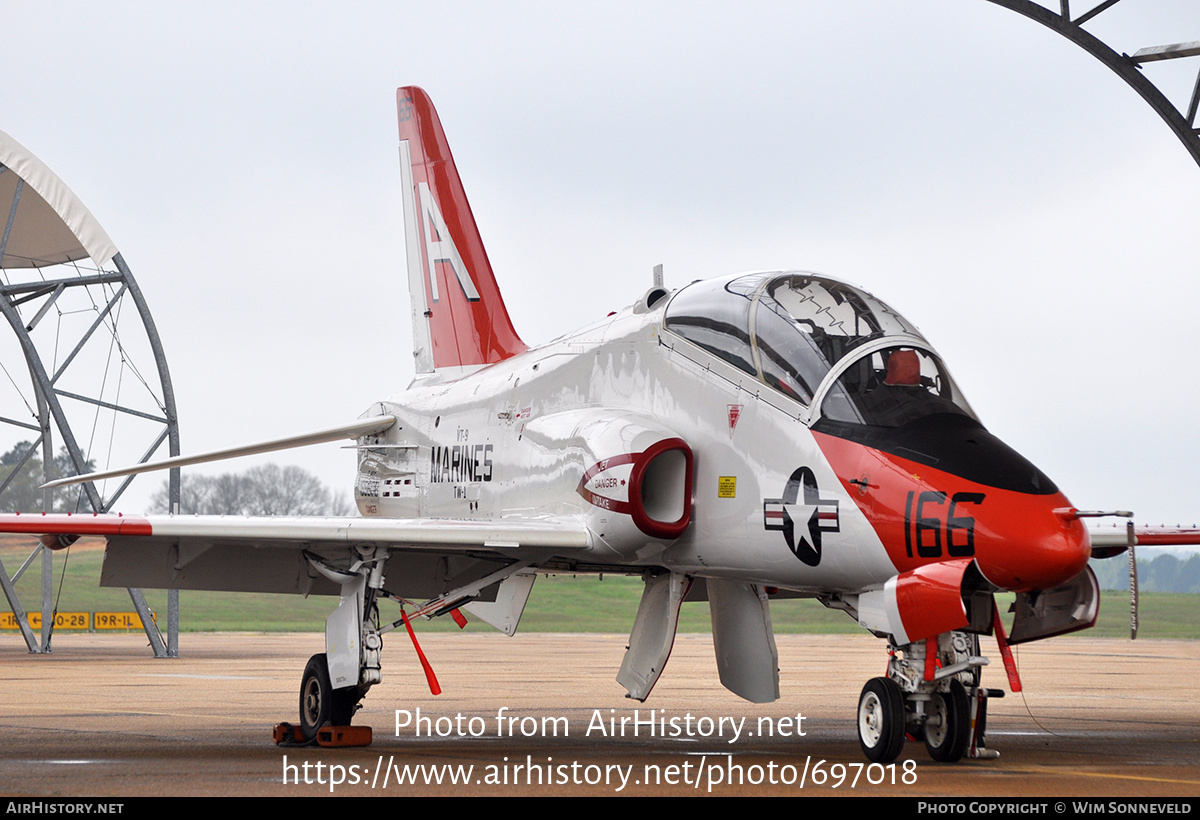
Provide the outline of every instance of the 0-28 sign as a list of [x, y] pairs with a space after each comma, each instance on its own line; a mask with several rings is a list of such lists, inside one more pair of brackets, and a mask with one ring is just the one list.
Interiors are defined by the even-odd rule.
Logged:
[[914, 543], [917, 557], [942, 558], [944, 541], [947, 555], [951, 557], [973, 556], [975, 518], [960, 513], [959, 506], [965, 504], [981, 504], [986, 496], [982, 493], [964, 492], [955, 493], [950, 499], [943, 523], [940, 507], [946, 502], [946, 494], [939, 491], [925, 491], [918, 493], [911, 491], [907, 493], [904, 523], [906, 552], [909, 557], [914, 557]]

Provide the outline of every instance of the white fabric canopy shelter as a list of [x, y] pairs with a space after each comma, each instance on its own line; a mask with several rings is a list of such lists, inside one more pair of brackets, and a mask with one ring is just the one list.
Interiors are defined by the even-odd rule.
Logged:
[[[3, 361], [0, 366], [16, 391], [15, 417], [0, 416], [0, 425], [17, 427], [20, 437], [38, 433], [36, 440], [18, 443], [16, 465], [0, 471], [0, 493], [4, 493], [27, 468], [40, 470], [42, 482], [50, 477], [48, 466], [67, 456], [75, 472], [85, 472], [96, 455], [90, 441], [81, 442], [71, 428], [72, 415], [95, 427], [102, 413], [109, 413], [111, 424], [107, 457], [113, 457], [113, 441], [125, 441], [146, 460], [166, 441], [173, 455], [178, 455], [178, 428], [169, 373], [153, 321], [135, 280], [110, 237], [69, 187], [37, 157], [9, 135], [0, 131], [0, 298], [0, 313], [16, 335], [19, 348], [5, 353], [28, 368], [36, 401], [20, 390]], [[0, 560], [0, 585], [31, 652], [49, 652], [53, 625], [51, 552], [40, 545], [34, 551], [42, 550], [42, 639], [39, 645], [11, 579]], [[178, 593], [168, 593], [168, 636], [165, 644], [139, 589], [128, 590], [156, 656], [178, 656]], [[159, 376], [158, 391], [138, 375], [147, 392], [122, 398], [119, 377], [109, 380], [110, 365], [138, 370], [129, 360], [132, 345], [139, 357], [149, 353]], [[104, 499], [95, 485], [86, 485], [75, 505], [105, 512], [128, 485], [128, 480]], [[136, 310], [126, 311], [125, 334], [119, 334], [120, 304], [128, 298]], [[178, 503], [179, 479], [176, 472], [170, 477], [170, 503]], [[44, 493], [40, 502], [43, 509], [54, 509], [52, 497]], [[145, 334], [148, 351], [140, 349], [139, 331]], [[66, 267], [48, 272], [40, 269], [61, 265]], [[54, 320], [38, 326], [47, 315]], [[15, 418], [27, 412], [31, 420]]]
[[[118, 252], [113, 242], [89, 211], [63, 181], [33, 154], [5, 132], [0, 131], [0, 208], [0, 243], [7, 237], [7, 243], [1, 245], [0, 268], [21, 268], [40, 267], [74, 261], [89, 257], [100, 267], [107, 265]], [[12, 213], [18, 186], [23, 181], [14, 218]]]

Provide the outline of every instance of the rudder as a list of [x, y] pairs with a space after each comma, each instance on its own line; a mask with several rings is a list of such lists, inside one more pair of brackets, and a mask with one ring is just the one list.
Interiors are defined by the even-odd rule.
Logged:
[[412, 309], [416, 373], [459, 371], [455, 376], [504, 359], [528, 349], [514, 330], [495, 279], [440, 122], [428, 94], [418, 87], [398, 88], [397, 101], [407, 263]]

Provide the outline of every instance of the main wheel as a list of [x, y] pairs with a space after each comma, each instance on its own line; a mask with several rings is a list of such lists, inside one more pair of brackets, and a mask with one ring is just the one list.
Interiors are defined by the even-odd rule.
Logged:
[[299, 700], [300, 725], [305, 741], [315, 737], [318, 729], [327, 723], [337, 726], [349, 726], [362, 692], [357, 688], [333, 689], [330, 679], [326, 654], [316, 654], [309, 659], [303, 674]]
[[970, 704], [965, 689], [959, 681], [951, 680], [948, 692], [934, 692], [929, 703], [928, 715], [924, 728], [924, 741], [931, 757], [938, 762], [956, 762], [962, 758], [970, 744]]
[[333, 698], [333, 691], [328, 671], [328, 664], [325, 654], [316, 654], [311, 657], [305, 667], [300, 690], [299, 709], [299, 719], [301, 731], [306, 741], [314, 738], [319, 728], [330, 721]]
[[889, 678], [877, 677], [868, 681], [862, 690], [858, 708], [858, 730], [860, 745], [865, 756], [872, 762], [890, 763], [900, 755], [905, 739], [905, 716], [904, 697], [898, 685]]

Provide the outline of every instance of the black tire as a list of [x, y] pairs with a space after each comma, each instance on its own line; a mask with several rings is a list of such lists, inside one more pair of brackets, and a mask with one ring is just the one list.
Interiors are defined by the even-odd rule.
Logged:
[[335, 726], [349, 726], [356, 711], [357, 706], [362, 696], [357, 688], [333, 689], [330, 715], [330, 723]]
[[890, 763], [900, 755], [905, 741], [905, 714], [904, 697], [897, 683], [888, 678], [879, 677], [868, 680], [860, 696], [857, 721], [860, 746], [865, 756], [872, 762]]
[[328, 665], [325, 653], [311, 656], [305, 668], [300, 689], [299, 710], [299, 723], [302, 735], [306, 741], [314, 739], [318, 729], [330, 721], [333, 699], [333, 691], [328, 671]]
[[970, 743], [970, 704], [965, 689], [959, 681], [953, 679], [946, 693], [934, 692], [928, 706], [928, 715], [924, 729], [924, 742], [931, 757], [938, 762], [956, 762], [964, 756]]
[[299, 700], [300, 726], [305, 741], [312, 740], [322, 725], [346, 726], [350, 725], [355, 709], [362, 695], [356, 687], [334, 690], [330, 680], [326, 654], [316, 654], [309, 659], [303, 674]]

